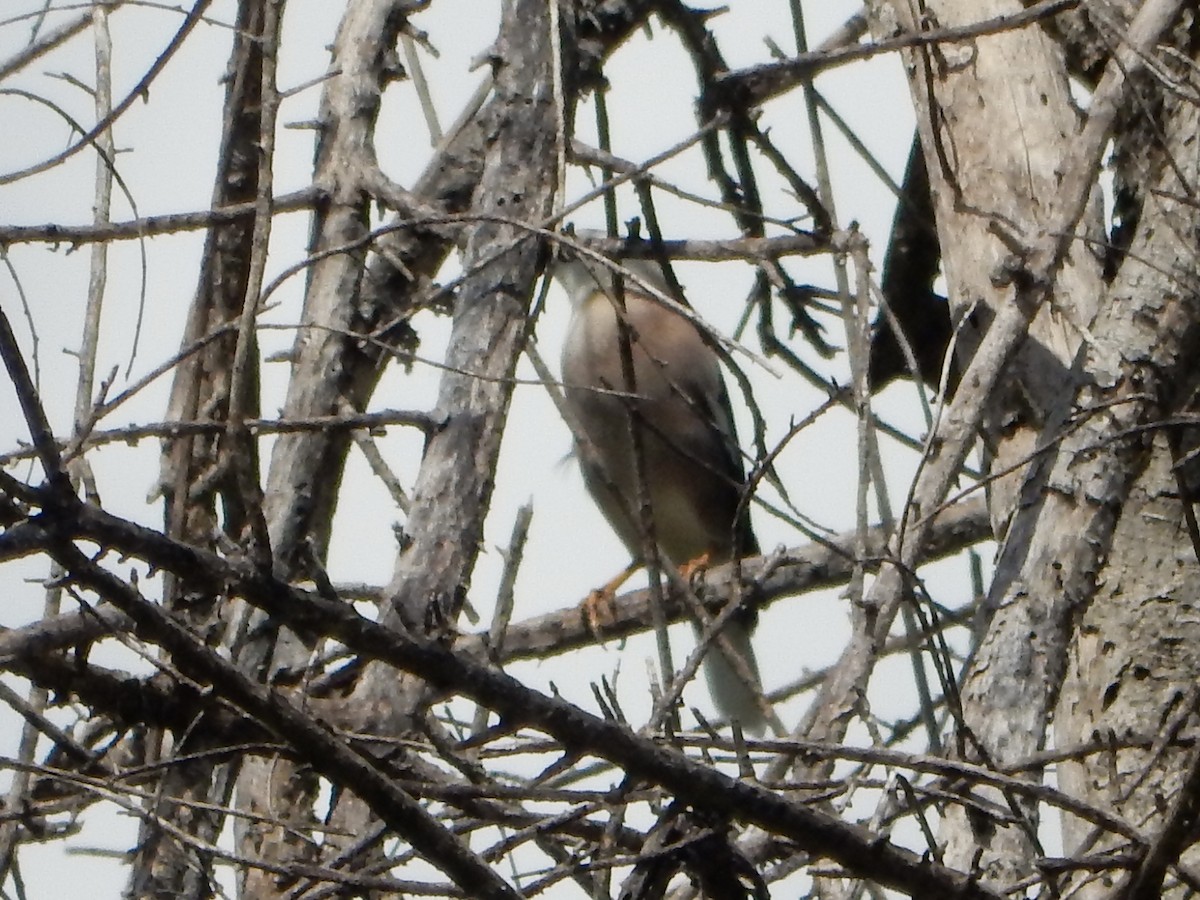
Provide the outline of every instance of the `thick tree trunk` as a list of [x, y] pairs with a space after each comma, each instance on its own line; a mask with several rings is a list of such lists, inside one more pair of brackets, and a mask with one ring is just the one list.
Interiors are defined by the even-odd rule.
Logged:
[[[484, 519], [489, 508], [502, 433], [513, 387], [512, 376], [527, 333], [529, 306], [543, 242], [531, 230], [548, 222], [556, 189], [556, 144], [559, 118], [551, 87], [555, 77], [549, 21], [542, 0], [521, 0], [506, 7], [497, 44], [495, 99], [487, 129], [492, 135], [472, 209], [481, 217], [463, 254], [464, 280], [457, 294], [449, 349], [434, 416], [440, 427], [430, 436], [416, 484], [403, 547], [383, 603], [382, 620], [399, 629], [434, 637], [454, 630], [482, 542]], [[355, 711], [358, 730], [387, 739], [426, 729], [427, 689], [418, 678], [401, 678], [390, 666], [369, 665], [346, 702]], [[339, 832], [353, 836], [348, 842], [333, 835], [327, 845], [331, 859], [369, 830], [376, 820], [364, 803], [344, 792], [331, 819]]]
[[[1055, 720], [1057, 744], [1064, 749], [1098, 740], [1114, 747], [1059, 767], [1061, 785], [1097, 807], [1113, 810], [1150, 840], [1157, 840], [1166, 825], [1186, 826], [1188, 813], [1175, 811], [1184, 780], [1197, 755], [1193, 747], [1172, 745], [1178, 736], [1194, 732], [1198, 720], [1196, 678], [1200, 670], [1200, 609], [1196, 587], [1200, 582], [1200, 544], [1195, 543], [1188, 516], [1198, 497], [1195, 461], [1182, 463], [1197, 447], [1195, 427], [1171, 426], [1145, 434], [1148, 457], [1130, 489], [1114, 529], [1107, 557], [1095, 575], [1096, 592], [1079, 614]], [[1169, 94], [1162, 104], [1162, 145], [1145, 154], [1152, 162], [1141, 187], [1142, 204], [1135, 234], [1105, 304], [1127, 334], [1121, 353], [1132, 363], [1142, 358], [1149, 375], [1140, 384], [1159, 420], [1197, 412], [1197, 372], [1194, 361], [1200, 350], [1200, 285], [1196, 265], [1196, 235], [1200, 233], [1200, 210], [1189, 196], [1200, 182], [1200, 115], [1194, 102], [1184, 98]], [[1068, 855], [1099, 853], [1117, 846], [1111, 837], [1097, 842], [1086, 824], [1068, 818], [1064, 845]], [[1078, 896], [1106, 897], [1118, 875], [1099, 872]], [[1175, 360], [1158, 355], [1171, 336], [1162, 325], [1177, 321], [1180, 341]], [[1194, 93], [1200, 86], [1195, 68], [1174, 72]], [[1162, 896], [1183, 896], [1187, 890], [1176, 884]], [[1152, 744], [1120, 749], [1122, 743], [1152, 740]], [[1183, 860], [1194, 864], [1200, 855], [1191, 851]], [[1163, 879], [1162, 871], [1141, 876], [1145, 878]]]
[[[1094, 198], [1052, 286], [1051, 295], [1030, 326], [1029, 337], [1010, 367], [1008, 385], [990, 396], [985, 437], [992, 470], [1002, 477], [990, 484], [992, 519], [1004, 548], [988, 601], [986, 630], [962, 686], [962, 721], [957, 724], [959, 752], [992, 765], [1018, 765], [1046, 746], [1049, 717], [1062, 682], [1072, 611], [1086, 605], [1093, 587], [1091, 577], [1107, 549], [1115, 514], [1142, 462], [1140, 442], [1122, 440], [1113, 430], [1153, 414], [1158, 401], [1124, 408], [1087, 433], [1110, 441], [1101, 461], [1080, 469], [1075, 464], [1082, 449], [1065, 431], [1082, 407], [1104, 400], [1128, 402], [1136, 372], [1120, 362], [1128, 350], [1123, 334], [1104, 332], [1104, 349], [1087, 345], [1084, 366], [1071, 375], [1073, 357], [1090, 330], [1104, 288], [1100, 262], [1083, 238], [1099, 234], [1099, 204]], [[921, 136], [931, 177], [951, 305], [960, 320], [970, 313], [983, 330], [1011, 298], [1013, 262], [1028, 253], [1061, 208], [1084, 198], [1063, 196], [1067, 172], [1087, 163], [1079, 157], [1079, 118], [1069, 94], [1064, 51], [1042, 30], [1028, 27], [912, 55], [909, 62]], [[1014, 818], [1008, 826], [984, 814], [952, 806], [944, 823], [948, 860], [960, 867], [980, 866], [988, 881], [1007, 886], [1037, 874], [1032, 863], [1040, 852], [1035, 809], [993, 790], [974, 794]], [[907, 28], [952, 27], [1020, 11], [1020, 3], [929, 4], [924, 22], [906, 19], [900, 7], [890, 8]], [[1169, 335], [1153, 357], [1167, 366], [1177, 365], [1191, 311], [1177, 308], [1153, 321]], [[1066, 438], [1054, 463], [1028, 465], [1032, 453]], [[969, 333], [958, 351], [972, 352]], [[1077, 394], [1075, 384], [1095, 385]]]
[[[1095, 220], [1085, 222], [1011, 372], [1010, 388], [992, 395], [986, 437], [993, 470], [1004, 476], [990, 487], [993, 521], [1004, 544], [987, 602], [985, 629], [963, 681], [959, 751], [992, 766], [1021, 766], [1049, 742], [1048, 726], [1064, 680], [1069, 646], [1074, 669], [1058, 734], [1058, 742], [1074, 745], [1093, 734], [1093, 717], [1113, 703], [1123, 678], [1140, 685], [1146, 674], [1114, 661], [1161, 657], [1166, 622], [1133, 630], [1153, 642], [1137, 649], [1130, 641], [1135, 615], [1119, 611], [1108, 623], [1093, 595], [1097, 581], [1124, 595], [1139, 580], [1143, 588], [1125, 602], [1147, 615], [1147, 598], [1170, 596], [1176, 563], [1145, 570], [1147, 547], [1122, 543], [1147, 539], [1152, 526], [1166, 559], [1180, 561], [1178, 510], [1141, 527], [1119, 518], [1128, 497], [1144, 515], [1146, 499], [1174, 494], [1162, 464], [1149, 485], [1143, 473], [1149, 441], [1140, 429], [1176, 408], [1194, 341], [1196, 297], [1174, 262], [1180, 253], [1162, 233], [1195, 234], [1189, 216], [1164, 199], [1158, 211], [1170, 220], [1142, 221], [1146, 255], [1106, 290], [1099, 261], [1082, 238], [1096, 233]], [[917, 103], [927, 111], [921, 130], [934, 187], [951, 300], [960, 316], [971, 303], [987, 317], [1004, 298], [1006, 255], [1027, 248], [1057, 206], [1072, 202], [1061, 186], [1078, 159], [1076, 114], [1067, 93], [1064, 54], [1041, 30], [1027, 29], [944, 49], [912, 67]], [[1034, 808], [995, 791], [971, 791], [975, 798], [994, 803], [998, 816], [951, 807], [944, 825], [948, 858], [958, 867], [980, 866], [985, 880], [1004, 887], [1038, 875], [1034, 863], [1041, 854]], [[1157, 185], [1180, 195], [1194, 186], [1195, 122], [1166, 120], [1167, 134], [1189, 136], [1171, 147], [1177, 180]], [[1180, 681], [1164, 671], [1159, 700], [1140, 731], [1155, 731]], [[1169, 6], [1155, 21], [1153, 7], [1130, 41], [1151, 39], [1169, 23]], [[963, 23], [962, 4], [932, 7], [939, 27]], [[972, 20], [1016, 11], [1010, 4], [972, 4]], [[1173, 653], [1167, 671], [1194, 673], [1189, 653]], [[1100, 570], [1106, 560], [1125, 574], [1108, 583]], [[1026, 466], [1030, 453], [1044, 448], [1052, 453]], [[1076, 631], [1074, 617], [1085, 610], [1086, 631]], [[1067, 772], [1066, 784], [1082, 788], [1083, 777]], [[1166, 798], [1159, 779], [1146, 795]], [[1164, 531], [1175, 533], [1176, 543], [1161, 546]], [[1093, 774], [1093, 794], [1109, 780]], [[1115, 790], [1097, 804], [1112, 810]], [[1179, 776], [1180, 756], [1164, 764]], [[1170, 288], [1147, 275], [1165, 272]], [[1091, 659], [1090, 649], [1105, 648], [1101, 660]], [[1129, 565], [1139, 566], [1141, 578], [1131, 579]], [[1075, 348], [1084, 351], [1070, 375]], [[1143, 688], [1140, 714], [1147, 715]]]
[[[249, 355], [248, 376], [235, 385], [233, 367], [239, 335], [236, 325], [243, 311], [254, 254], [267, 252], [254, 246], [255, 216], [250, 213], [242, 219], [212, 228], [206, 241], [199, 282], [182, 342], [184, 348], [225, 329], [223, 333], [177, 368], [167, 418], [178, 422], [227, 421], [231, 406], [239, 405], [244, 415], [257, 416], [260, 395], [257, 351]], [[134, 896], [209, 897], [213, 891], [212, 858], [167, 836], [160, 821], [177, 823], [202, 846], [216, 844], [225, 817], [215, 810], [230, 803], [236, 764], [213, 765], [201, 759], [186, 765], [168, 767], [159, 783], [155, 817], [142, 824], [128, 891]], [[252, 515], [261, 513], [242, 487], [249, 478], [257, 483], [259, 456], [256, 440], [213, 432], [164, 441], [161, 481], [165, 510], [165, 532], [175, 539], [213, 550], [220, 529], [237, 541]], [[283, 6], [267, 0], [246, 0], [240, 3], [228, 79], [218, 173], [212, 197], [212, 209], [255, 200], [260, 186], [264, 53], [277, 51], [277, 34], [266, 32], [266, 22], [277, 22]], [[193, 594], [168, 572], [163, 603], [185, 615], [193, 628], [213, 641], [226, 639], [220, 596]], [[202, 736], [182, 746], [173, 744], [166, 730], [154, 729], [138, 744], [146, 749], [148, 764], [169, 760], [175, 754], [201, 753], [212, 748]]]

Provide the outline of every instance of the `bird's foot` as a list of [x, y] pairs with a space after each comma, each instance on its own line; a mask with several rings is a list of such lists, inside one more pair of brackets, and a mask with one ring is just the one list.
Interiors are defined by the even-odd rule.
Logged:
[[709, 566], [711, 559], [711, 553], [707, 551], [685, 563], [679, 567], [679, 575], [686, 582], [690, 584], [695, 576], [704, 572]]
[[603, 640], [601, 628], [608, 628], [616, 622], [617, 614], [615, 599], [617, 591], [641, 565], [638, 560], [633, 560], [617, 575], [601, 587], [591, 591], [580, 606], [582, 615], [591, 634], [598, 640]]
[[616, 619], [615, 592], [608, 585], [592, 590], [580, 605], [581, 613], [589, 632], [598, 640], [603, 640], [602, 630], [612, 626]]

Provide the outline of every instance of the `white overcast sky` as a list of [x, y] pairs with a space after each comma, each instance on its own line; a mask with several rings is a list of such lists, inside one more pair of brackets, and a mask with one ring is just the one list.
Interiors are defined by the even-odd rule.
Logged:
[[[568, 454], [570, 438], [542, 389], [531, 384], [517, 388], [483, 554], [472, 585], [472, 604], [488, 617], [515, 509], [532, 499], [535, 517], [516, 596], [518, 619], [570, 605], [619, 570], [626, 554], [586, 495]], [[230, 37], [225, 27], [204, 23], [165, 72], [115, 127], [120, 170], [141, 215], [204, 209], [211, 196]], [[657, 26], [633, 39], [608, 68], [614, 151], [627, 159], [645, 160], [693, 133], [695, 84], [674, 38]], [[36, 327], [42, 388], [56, 431], [69, 432], [76, 375], [71, 349], [78, 345], [87, 280], [88, 250], [21, 245], [9, 252]], [[896, 180], [901, 178], [912, 129], [911, 105], [898, 59], [891, 57], [849, 66], [819, 77], [818, 85]], [[803, 434], [780, 458], [779, 470], [802, 513], [835, 530], [854, 526], [854, 421], [838, 412]], [[440, 55], [421, 54], [444, 127], [450, 123], [482, 77], [468, 68], [495, 37], [499, 3], [482, 0], [437, 0], [415, 19]], [[845, 601], [831, 591], [777, 604], [764, 614], [755, 643], [768, 689], [835, 658], [846, 633]], [[393, 523], [403, 519], [357, 454], [352, 455], [328, 567], [334, 581], [387, 582], [394, 558]], [[195, 287], [201, 234], [155, 239], [147, 245], [145, 324], [133, 375], [147, 372], [174, 352]], [[620, 666], [618, 693], [635, 723], [650, 711], [644, 677], [653, 642], [638, 639], [572, 654], [568, 659], [514, 667], [514, 673], [545, 689], [551, 680], [566, 697], [593, 709], [590, 682]], [[87, 223], [91, 217], [94, 156], [83, 152], [58, 169], [0, 187], [0, 220], [8, 224]], [[830, 125], [826, 126], [840, 222], [860, 222], [880, 263], [894, 200]], [[119, 444], [92, 455], [102, 497], [108, 509], [152, 525], [161, 524], [161, 512], [146, 501], [157, 479], [157, 446], [148, 441], [135, 449]], [[343, 4], [324, 0], [290, 0], [278, 82], [285, 91], [322, 75]], [[99, 373], [121, 366], [113, 394], [124, 385], [142, 273], [138, 245], [124, 242], [112, 248]], [[115, 93], [122, 97], [160, 52], [182, 20], [178, 11], [137, 6], [112, 15]], [[23, 873], [32, 897], [69, 896], [86, 877], [90, 897], [118, 896], [125, 876], [119, 862], [73, 857], [63, 865], [61, 845], [23, 852]], [[429, 141], [410, 83], [391, 87], [376, 138], [380, 161], [394, 180], [410, 184], [429, 160]], [[793, 50], [787, 2], [738, 2], [711, 23], [733, 67], [767, 60], [764, 37]], [[51, 98], [83, 122], [92, 122], [91, 99], [62, 76], [93, 83], [91, 36], [86, 34], [0, 86]], [[61, 118], [24, 98], [0, 94], [6, 139], [0, 142], [0, 172], [13, 171], [61, 150], [72, 137]], [[695, 264], [680, 265], [680, 277], [701, 314], [726, 332], [735, 326], [752, 273], [742, 266]], [[317, 109], [319, 86], [288, 96], [281, 110], [276, 182], [279, 193], [305, 186], [311, 173], [313, 131], [285, 126], [309, 122]], [[777, 375], [749, 366], [756, 393], [776, 440], [822, 398], [776, 363]], [[0, 626], [26, 625], [40, 614], [45, 562], [4, 567]], [[763, 121], [805, 178], [814, 177], [801, 94], [795, 92], [765, 108]], [[432, 406], [439, 372], [419, 364], [410, 377], [394, 371], [383, 380], [373, 408]], [[667, 236], [733, 237], [729, 218], [658, 195]], [[268, 279], [303, 257], [308, 223], [295, 213], [275, 221]], [[84, 821], [103, 825], [68, 842], [75, 847], [128, 848], [135, 830], [132, 819], [96, 811]], [[42, 0], [4, 0], [0, 5], [0, 61], [28, 42], [30, 22], [18, 16], [43, 6]], [[419, 459], [420, 436], [396, 429], [380, 444], [404, 483], [411, 485]], [[894, 386], [878, 401], [885, 417], [918, 433], [923, 429], [912, 386]], [[556, 363], [566, 319], [565, 299], [554, 290], [537, 332], [540, 349]], [[107, 424], [150, 422], [162, 417], [169, 386], [164, 378]], [[805, 3], [813, 45], [857, 8], [845, 0]], [[28, 437], [7, 382], [0, 386], [0, 449], [10, 448]], [[659, 173], [699, 193], [715, 196], [695, 150]], [[967, 588], [965, 565], [960, 561], [936, 567], [932, 587], [954, 606]], [[916, 459], [884, 442], [894, 505], [899, 508]], [[293, 277], [264, 321], [282, 325], [297, 322], [303, 277]], [[29, 329], [10, 274], [0, 270], [0, 304], [32, 351]], [[755, 525], [764, 548], [804, 543], [792, 529], [756, 511]], [[272, 417], [282, 402], [288, 367], [276, 362], [265, 367], [263, 414]], [[798, 214], [801, 209], [761, 164], [764, 197], [776, 215]], [[449, 324], [425, 315], [419, 321], [425, 357], [438, 358]], [[833, 286], [828, 260], [789, 262], [798, 280]], [[0, 755], [14, 755], [19, 721], [0, 709]], [[294, 335], [287, 329], [263, 333], [264, 352], [286, 350]], [[803, 357], [846, 382], [846, 363], [823, 363], [795, 342]], [[208, 15], [215, 23], [232, 21], [234, 2], [217, 0]], [[580, 138], [595, 140], [590, 103], [578, 115]], [[581, 226], [601, 227], [602, 211], [596, 205], [574, 218]], [[702, 683], [685, 695], [689, 703], [710, 709]], [[570, 199], [590, 187], [581, 172], [572, 173]], [[134, 213], [118, 193], [113, 218], [126, 219]], [[906, 676], [875, 681], [906, 692]], [[844, 345], [838, 321], [828, 320], [832, 342]], [[877, 688], [871, 702], [887, 707], [888, 688]], [[130, 664], [116, 653], [91, 658]], [[48, 28], [76, 13], [66, 12], [50, 17]], [[626, 194], [623, 217], [637, 213]], [[738, 417], [745, 444], [750, 423]]]

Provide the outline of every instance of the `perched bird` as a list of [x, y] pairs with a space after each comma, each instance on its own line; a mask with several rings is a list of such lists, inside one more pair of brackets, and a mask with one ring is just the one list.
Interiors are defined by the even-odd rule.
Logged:
[[[638, 486], [628, 410], [631, 403], [641, 438], [644, 476], [660, 558], [687, 574], [699, 566], [719, 564], [760, 552], [744, 503], [745, 478], [718, 357], [691, 322], [646, 294], [627, 278], [623, 281], [624, 319], [629, 329], [634, 382], [631, 398], [623, 373], [616, 300], [613, 296], [611, 270], [594, 261], [575, 256], [554, 261], [552, 273], [571, 299], [573, 313], [561, 359], [565, 396], [586, 487], [634, 559], [630, 573], [643, 558], [643, 539], [638, 523]], [[755, 617], [749, 613], [733, 618], [723, 632], [731, 648], [741, 657], [755, 685], [749, 686], [714, 641], [704, 661], [704, 671], [714, 703], [722, 714], [738, 720], [746, 731], [761, 735], [766, 723], [758, 702], [758, 667], [749, 639]], [[646, 260], [626, 260], [622, 266], [649, 285], [670, 296], [660, 265]]]

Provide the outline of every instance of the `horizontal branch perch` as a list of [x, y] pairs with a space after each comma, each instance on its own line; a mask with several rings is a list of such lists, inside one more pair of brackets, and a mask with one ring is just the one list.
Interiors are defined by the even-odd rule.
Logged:
[[[809, 544], [784, 554], [778, 562], [772, 555], [741, 561], [742, 580], [753, 587], [752, 598], [759, 609], [798, 593], [835, 586], [846, 581], [852, 572], [855, 535], [847, 532], [825, 544]], [[502, 647], [496, 655], [500, 661], [550, 657], [596, 643], [596, 637], [578, 605], [514, 624], [507, 630]], [[985, 503], [982, 499], [952, 506], [937, 517], [926, 549], [925, 559], [941, 559], [992, 536]], [[613, 606], [613, 620], [606, 624], [600, 637], [617, 640], [651, 628], [651, 592], [644, 588], [616, 597]], [[735, 565], [727, 564], [711, 569], [696, 593], [712, 609], [721, 609]], [[867, 532], [866, 552], [876, 560], [885, 554], [888, 533], [879, 525]], [[687, 615], [685, 604], [669, 595], [665, 614], [670, 622], [683, 621]], [[484, 636], [475, 634], [458, 642], [459, 648], [483, 648]]]
[[[241, 424], [253, 435], [259, 435], [319, 431], [330, 429], [373, 429], [391, 426], [410, 426], [429, 432], [435, 423], [429, 414], [411, 410], [381, 410], [381, 411], [347, 415], [316, 416], [305, 418], [277, 419], [250, 419]], [[110, 429], [89, 434], [83, 441], [82, 449], [113, 443], [131, 443], [148, 438], [177, 438], [194, 435], [219, 433], [227, 430], [227, 423], [219, 421], [169, 421]], [[36, 456], [36, 451], [31, 448], [0, 454], [0, 467], [11, 462]], [[65, 450], [73, 445], [60, 442], [60, 447]]]
[[[0, 244], [9, 245], [28, 243], [41, 243], [82, 245], [91, 243], [138, 239], [161, 235], [206, 229], [219, 224], [236, 221], [254, 214], [255, 200], [214, 209], [149, 216], [128, 221], [96, 225], [62, 225], [55, 223], [42, 225], [20, 226], [11, 225], [0, 227]], [[314, 186], [274, 198], [271, 209], [275, 214], [310, 210], [322, 196], [322, 192]]]

